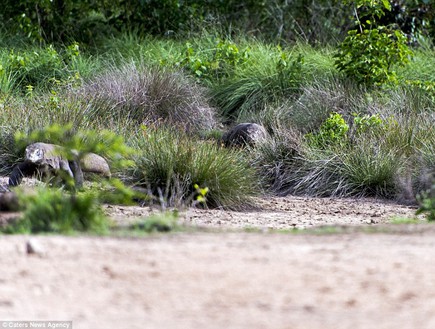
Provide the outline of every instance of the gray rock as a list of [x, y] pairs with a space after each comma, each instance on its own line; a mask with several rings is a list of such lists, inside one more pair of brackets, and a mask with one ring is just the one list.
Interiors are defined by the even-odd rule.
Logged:
[[42, 256], [45, 254], [45, 250], [42, 246], [37, 240], [33, 239], [29, 239], [26, 243], [26, 250], [27, 254], [31, 255], [32, 254]]
[[247, 146], [245, 145], [253, 146], [266, 139], [268, 135], [264, 127], [258, 124], [254, 123], [240, 123], [231, 129], [223, 135], [222, 140], [225, 146]]

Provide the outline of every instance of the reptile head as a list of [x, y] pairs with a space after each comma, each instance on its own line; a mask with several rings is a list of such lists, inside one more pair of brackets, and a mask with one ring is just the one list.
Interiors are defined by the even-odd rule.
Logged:
[[25, 152], [25, 158], [26, 160], [34, 163], [38, 163], [42, 161], [44, 158], [44, 152], [42, 149], [38, 148], [34, 148], [28, 147]]

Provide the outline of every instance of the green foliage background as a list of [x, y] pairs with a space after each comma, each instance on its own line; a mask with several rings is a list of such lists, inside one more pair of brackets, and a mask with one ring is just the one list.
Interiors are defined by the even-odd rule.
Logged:
[[[231, 0], [86, 0], [79, 1], [68, 0], [3, 0], [0, 17], [3, 27], [26, 35], [34, 41], [60, 41], [67, 42], [73, 40], [86, 44], [97, 44], [101, 36], [115, 34], [121, 31], [134, 31], [143, 35], [189, 35], [211, 26], [219, 26], [229, 34], [241, 31], [269, 39], [290, 41], [300, 39], [313, 43], [335, 42], [343, 39], [347, 31], [352, 25], [352, 6], [336, 0], [297, 1], [272, 0], [268, 1], [252, 0], [239, 1]], [[383, 26], [394, 22], [414, 36], [425, 35], [434, 38], [434, 26], [433, 0], [415, 1], [405, 0], [395, 2], [391, 14], [384, 18]]]
[[[54, 124], [68, 129], [69, 135], [59, 141], [52, 136], [46, 140], [81, 149], [76, 145], [98, 145], [109, 138], [102, 133], [107, 130], [123, 139], [134, 150], [133, 167], [117, 169], [110, 188], [123, 187], [122, 182], [131, 183], [146, 193], [142, 201], [155, 201], [163, 205], [194, 204], [199, 196], [198, 189], [208, 188], [203, 205], [236, 208], [249, 204], [251, 196], [265, 191], [280, 195], [297, 194], [320, 196], [375, 196], [399, 199], [404, 192], [423, 195], [431, 179], [421, 178], [421, 172], [433, 172], [435, 163], [434, 145], [435, 63], [433, 54], [433, 0], [417, 1], [358, 0], [345, 2], [332, 0], [303, 1], [163, 0], [81, 0], [5, 0], [0, 19], [0, 125], [0, 171], [7, 175], [22, 156], [22, 148], [13, 138], [16, 131], [27, 137]], [[256, 122], [265, 126], [269, 134], [265, 143], [253, 149], [224, 149], [218, 140], [225, 130], [240, 122]], [[93, 139], [82, 135], [75, 145], [68, 145], [69, 138], [84, 130], [96, 132]], [[79, 213], [89, 208], [86, 203], [77, 203]], [[432, 203], [426, 201], [424, 210], [431, 209]], [[109, 144], [96, 151], [107, 152]], [[103, 196], [97, 203], [107, 201]]]

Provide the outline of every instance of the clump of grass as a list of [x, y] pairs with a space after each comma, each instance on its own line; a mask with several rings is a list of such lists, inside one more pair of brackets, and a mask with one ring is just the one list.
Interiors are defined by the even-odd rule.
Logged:
[[248, 205], [251, 198], [258, 191], [257, 178], [243, 151], [226, 149], [221, 147], [214, 142], [197, 140], [178, 131], [162, 128], [145, 130], [143, 134], [138, 135], [133, 147], [141, 151], [136, 156], [134, 169], [128, 174], [133, 182], [145, 188], [153, 195], [155, 200], [165, 205], [174, 206], [189, 204], [196, 200], [198, 196], [203, 197], [198, 194], [198, 188], [207, 188], [208, 192], [205, 196], [207, 206], [236, 208]]
[[3, 129], [0, 133], [0, 174], [5, 175], [9, 174], [15, 162], [22, 156], [16, 146], [16, 142], [14, 136], [15, 131], [7, 127], [3, 127]]
[[[399, 108], [392, 106], [385, 94], [379, 95], [375, 93], [356, 96], [347, 101], [344, 97], [348, 90], [339, 91], [335, 107], [325, 106], [324, 112], [328, 113], [332, 109], [340, 110], [344, 115], [334, 114], [340, 117], [341, 123], [349, 127], [340, 134], [322, 134], [328, 119], [319, 124], [291, 125], [292, 121], [303, 122], [291, 115], [302, 108], [298, 104], [296, 109], [290, 105], [283, 117], [286, 123], [272, 134], [272, 140], [259, 149], [261, 162], [262, 176], [269, 178], [269, 187], [276, 194], [306, 194], [314, 196], [371, 196], [404, 199], [408, 202], [416, 202], [415, 198], [427, 185], [423, 172], [433, 168], [434, 125], [429, 108], [421, 108], [420, 104], [428, 104], [417, 99], [402, 103]], [[301, 137], [295, 146], [287, 142], [279, 149], [279, 136], [284, 136], [289, 127], [297, 127]], [[323, 99], [323, 104], [327, 104], [335, 98], [331, 93], [325, 93]], [[339, 128], [339, 122], [330, 121], [332, 132]], [[362, 99], [367, 108], [361, 109], [356, 99]], [[322, 143], [313, 143], [312, 140], [322, 136]], [[311, 99], [321, 105], [320, 96]], [[374, 116], [356, 113], [378, 113]], [[323, 111], [318, 111], [319, 117], [323, 116]], [[276, 112], [282, 115], [282, 109]], [[308, 101], [304, 106], [310, 107]]]
[[83, 86], [78, 92], [79, 97], [83, 98], [87, 104], [87, 115], [93, 120], [112, 118], [116, 120], [131, 119], [139, 124], [154, 125], [166, 125], [179, 126], [186, 130], [194, 132], [213, 128], [216, 124], [214, 111], [209, 105], [202, 89], [196, 84], [188, 79], [180, 73], [172, 72], [161, 68], [147, 67], [131, 63], [119, 68], [112, 67]]
[[304, 148], [299, 158], [298, 156], [291, 166], [287, 167], [279, 183], [281, 187], [280, 192], [281, 195], [293, 194], [296, 195], [308, 195], [318, 197], [324, 197], [335, 196], [339, 197], [353, 195], [349, 191], [349, 186], [347, 181], [340, 173], [341, 162], [336, 154], [328, 150], [314, 149]]
[[178, 212], [162, 212], [157, 214], [154, 214], [135, 223], [131, 225], [131, 229], [141, 231], [148, 233], [164, 232], [168, 232], [173, 231], [179, 228], [178, 219]]
[[391, 198], [397, 196], [397, 187], [395, 179], [401, 167], [401, 160], [400, 152], [394, 148], [386, 148], [381, 145], [379, 140], [373, 140], [362, 137], [353, 146], [339, 155], [342, 165], [340, 169], [342, 177], [346, 178], [349, 189], [354, 194], [361, 196], [371, 196]]
[[276, 122], [271, 128], [271, 133], [265, 141], [256, 146], [253, 150], [253, 164], [258, 170], [263, 186], [275, 194], [283, 194], [287, 188], [287, 181], [289, 173], [297, 166], [298, 159], [302, 150], [302, 135], [299, 131], [292, 127], [288, 127], [278, 126]]
[[371, 100], [366, 91], [361, 87], [356, 85], [349, 80], [339, 77], [335, 77], [322, 80], [314, 78], [312, 82], [302, 87], [301, 94], [297, 100], [287, 105], [289, 121], [303, 132], [309, 132], [317, 130], [328, 117], [332, 113], [338, 113], [344, 116], [346, 119], [350, 117], [352, 113], [369, 113], [373, 111]]
[[220, 109], [223, 117], [230, 119], [236, 119], [247, 112], [259, 112], [269, 103], [277, 102], [289, 98], [294, 98], [299, 93], [303, 78], [303, 56], [293, 56], [283, 52], [280, 54], [275, 52], [270, 56], [277, 56], [273, 59], [270, 59], [266, 62], [256, 65], [252, 62], [245, 69], [237, 71], [233, 77], [214, 87], [212, 97]]
[[52, 44], [44, 47], [28, 46], [21, 49], [11, 49], [8, 54], [3, 53], [0, 57], [0, 82], [2, 87], [9, 92], [14, 91], [19, 91], [23, 93], [30, 90], [37, 90], [42, 91], [56, 86], [61, 83], [67, 83], [68, 80], [73, 79], [77, 72], [74, 67], [76, 62], [80, 57], [79, 46], [75, 43], [60, 49], [56, 49]]

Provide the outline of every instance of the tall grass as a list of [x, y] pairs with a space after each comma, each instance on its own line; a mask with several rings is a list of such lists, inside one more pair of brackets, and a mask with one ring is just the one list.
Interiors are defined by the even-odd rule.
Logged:
[[122, 120], [129, 119], [137, 122], [137, 124], [154, 125], [158, 124], [178, 126], [189, 131], [198, 131], [211, 129], [217, 124], [213, 108], [209, 106], [203, 90], [196, 84], [188, 79], [180, 73], [168, 71], [162, 68], [148, 67], [132, 63], [124, 65], [120, 68], [112, 67], [83, 85], [73, 97], [81, 98], [86, 102], [87, 114], [91, 120], [98, 120], [112, 118], [116, 120]]
[[[256, 191], [254, 170], [261, 175], [263, 185], [276, 194], [306, 194], [322, 196], [368, 195], [392, 198], [408, 188], [416, 195], [428, 185], [422, 177], [435, 167], [435, 104], [433, 92], [407, 85], [406, 80], [434, 81], [431, 66], [433, 51], [418, 51], [410, 65], [399, 72], [402, 81], [401, 85], [368, 90], [343, 78], [334, 68], [331, 48], [315, 48], [300, 44], [283, 48], [243, 36], [227, 38], [211, 33], [199, 33], [195, 40], [140, 38], [133, 34], [106, 40], [104, 48], [83, 51], [72, 57], [67, 54], [68, 47], [56, 47], [56, 53], [47, 46], [25, 45], [0, 50], [0, 104], [2, 133], [0, 137], [0, 165], [6, 173], [18, 156], [13, 137], [15, 131], [28, 132], [55, 123], [62, 124], [72, 123], [75, 129], [93, 129], [108, 128], [124, 137], [128, 144], [140, 151], [136, 160], [136, 170], [123, 172], [134, 182], [146, 187], [157, 197], [163, 196], [170, 205], [184, 202], [196, 194], [193, 184], [210, 187], [208, 198], [210, 206], [235, 207], [246, 202], [245, 196]], [[265, 125], [270, 135], [269, 140], [252, 151], [253, 163], [247, 164], [250, 159], [246, 153], [228, 150], [198, 139], [195, 135], [210, 136], [221, 120], [232, 124], [236, 121], [255, 122]], [[231, 61], [231, 55], [206, 79], [185, 66], [187, 41], [194, 50], [194, 61], [216, 59], [216, 42], [220, 38], [236, 45], [239, 51], [247, 49], [248, 56], [242, 61]], [[324, 121], [333, 111], [341, 114], [350, 127], [345, 147], [316, 148], [306, 142], [304, 135], [308, 133], [316, 134]], [[379, 131], [372, 129], [363, 134], [355, 134], [354, 114], [378, 114], [385, 124]], [[19, 63], [11, 54], [28, 56], [36, 59], [12, 71], [10, 65]], [[195, 134], [182, 134], [177, 130], [184, 130]], [[207, 63], [212, 70], [215, 62]], [[34, 88], [27, 88], [28, 83], [34, 84]]]
[[[403, 199], [405, 195], [409, 200], [402, 201], [415, 201], [415, 197], [429, 184], [424, 182], [423, 173], [434, 169], [434, 105], [424, 92], [410, 94], [409, 88], [399, 88], [381, 93], [361, 90], [352, 85], [341, 84], [337, 79], [332, 85], [314, 85], [303, 89], [304, 93], [297, 101], [288, 103], [285, 108], [274, 108], [280, 123], [271, 126], [272, 133], [269, 141], [257, 150], [257, 160], [264, 178], [273, 192], [281, 195], [292, 194], [306, 194], [316, 196], [372, 196]], [[351, 128], [343, 140], [336, 146], [333, 142], [329, 147], [324, 148], [305, 142], [303, 136], [308, 132], [316, 134], [321, 124], [330, 112], [341, 113]], [[382, 124], [367, 127], [362, 131], [358, 131], [353, 120], [355, 114], [378, 114], [382, 119]], [[268, 109], [272, 114], [274, 109]]]
[[140, 151], [135, 158], [135, 166], [129, 176], [134, 183], [145, 188], [153, 195], [155, 199], [171, 206], [188, 203], [193, 201], [197, 198], [195, 184], [202, 188], [208, 187], [209, 192], [206, 196], [208, 205], [214, 207], [238, 208], [249, 204], [250, 198], [258, 192], [257, 180], [254, 169], [250, 165], [243, 151], [223, 148], [212, 142], [193, 139], [182, 133], [170, 129], [160, 128], [143, 131], [142, 135], [138, 134], [133, 146]]

